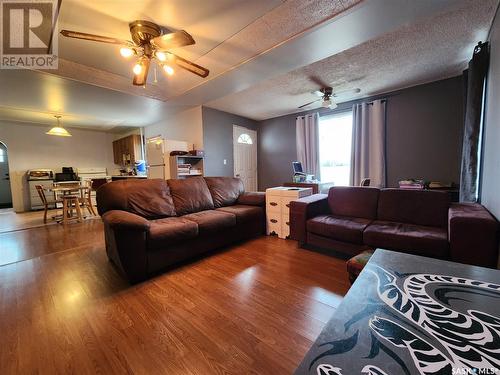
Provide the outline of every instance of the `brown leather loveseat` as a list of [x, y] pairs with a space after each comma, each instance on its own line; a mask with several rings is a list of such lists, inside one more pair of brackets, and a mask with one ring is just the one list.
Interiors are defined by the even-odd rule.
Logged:
[[487, 267], [496, 267], [498, 255], [498, 224], [494, 217], [480, 204], [462, 204], [450, 203], [448, 193], [436, 191], [411, 191], [399, 189], [381, 189], [366, 187], [334, 187], [329, 190], [329, 194], [317, 194], [291, 202], [290, 213], [291, 238], [297, 240], [301, 246], [308, 245], [332, 250], [352, 256], [369, 249], [381, 248]]
[[106, 250], [108, 257], [131, 282], [137, 282], [170, 265], [239, 240], [247, 239], [265, 233], [265, 193], [245, 193], [241, 179], [225, 177], [192, 177], [184, 180], [127, 180], [112, 182], [104, 185], [97, 190], [97, 206], [105, 227]]

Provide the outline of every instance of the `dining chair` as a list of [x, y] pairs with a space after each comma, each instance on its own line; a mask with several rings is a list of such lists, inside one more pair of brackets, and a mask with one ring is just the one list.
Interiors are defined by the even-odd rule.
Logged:
[[[58, 203], [62, 203], [62, 200], [58, 199], [56, 199], [49, 201], [47, 200], [43, 186], [39, 185], [35, 185], [36, 189], [41, 201], [44, 206], [44, 225], [47, 221], [47, 215], [49, 207], [49, 203], [51, 206], [53, 203], [56, 208], [56, 204]], [[58, 216], [54, 216], [53, 219], [54, 219]]]
[[[63, 210], [63, 220], [62, 218], [63, 225], [66, 225], [69, 221], [74, 220], [81, 222], [83, 219], [81, 211], [80, 202], [81, 198], [77, 195], [67, 194], [62, 196]], [[73, 208], [76, 212], [76, 215], [73, 215]]]
[[86, 189], [81, 190], [81, 196], [79, 199], [79, 204], [80, 202], [82, 208], [86, 208], [88, 211], [90, 215], [96, 216], [96, 213], [93, 207], [92, 200], [91, 201], [92, 185], [92, 180], [86, 180], [85, 183], [84, 188]]

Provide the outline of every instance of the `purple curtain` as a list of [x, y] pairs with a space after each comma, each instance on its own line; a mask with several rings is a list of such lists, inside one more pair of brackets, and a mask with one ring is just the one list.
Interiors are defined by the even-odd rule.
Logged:
[[320, 180], [319, 153], [319, 140], [318, 136], [319, 128], [319, 114], [317, 113], [296, 117], [296, 136], [297, 160], [301, 162], [305, 173], [314, 175], [317, 180]]

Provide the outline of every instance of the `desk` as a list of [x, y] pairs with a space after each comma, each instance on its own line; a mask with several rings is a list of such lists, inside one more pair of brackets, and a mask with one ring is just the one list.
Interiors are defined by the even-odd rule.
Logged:
[[[340, 374], [348, 375], [365, 374], [423, 374], [482, 373], [473, 371], [470, 366], [481, 369], [499, 368], [500, 364], [499, 355], [500, 347], [498, 318], [500, 314], [500, 271], [385, 250], [377, 249], [296, 371], [295, 375]], [[457, 372], [457, 369], [470, 369], [469, 372]]]

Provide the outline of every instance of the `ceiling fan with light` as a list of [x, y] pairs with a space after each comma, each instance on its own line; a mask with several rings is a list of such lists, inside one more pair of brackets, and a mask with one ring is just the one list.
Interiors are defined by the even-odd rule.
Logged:
[[203, 78], [208, 76], [209, 70], [188, 60], [174, 54], [170, 50], [176, 48], [195, 44], [194, 40], [190, 34], [183, 30], [173, 32], [152, 22], [143, 20], [136, 20], [129, 24], [132, 41], [68, 30], [62, 30], [61, 34], [66, 37], [105, 43], [121, 45], [120, 54], [126, 58], [137, 56], [137, 62], [133, 68], [134, 77], [133, 84], [139, 86], [144, 86], [146, 83], [151, 61], [156, 60], [158, 64], [168, 75], [172, 75], [174, 71], [173, 65], [179, 67]]
[[321, 101], [321, 107], [326, 108], [334, 109], [337, 107], [337, 103], [332, 99], [350, 94], [354, 94], [358, 93], [362, 90], [358, 88], [338, 91], [334, 92], [332, 87], [329, 86], [319, 78], [315, 76], [310, 76], [309, 79], [322, 88], [311, 93], [314, 95], [319, 96], [319, 99], [314, 100], [298, 107], [298, 109], [302, 109], [320, 101]]
[[359, 93], [361, 90], [358, 88], [333, 92], [332, 87], [323, 87], [311, 93], [320, 97], [320, 98], [305, 104], [298, 107], [300, 109], [311, 105], [320, 101], [321, 101], [321, 107], [326, 108], [334, 109], [337, 107], [337, 103], [332, 99], [343, 95]]

